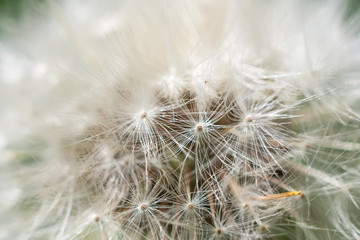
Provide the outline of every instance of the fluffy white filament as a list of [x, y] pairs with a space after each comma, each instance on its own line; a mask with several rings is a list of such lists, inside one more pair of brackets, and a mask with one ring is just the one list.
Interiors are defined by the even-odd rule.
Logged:
[[77, 1], [50, 1], [35, 7], [16, 21], [2, 17], [0, 27], [0, 181], [0, 239], [102, 239], [360, 239], [360, 190], [359, 95], [360, 61], [359, 14], [348, 14], [350, 3], [333, 1], [191, 0]]

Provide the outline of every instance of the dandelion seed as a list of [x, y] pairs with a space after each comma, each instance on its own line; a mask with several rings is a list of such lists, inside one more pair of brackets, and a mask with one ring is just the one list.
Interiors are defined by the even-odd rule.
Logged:
[[300, 191], [293, 191], [289, 192], [276, 194], [265, 196], [256, 197], [255, 200], [276, 200], [282, 198], [286, 198], [294, 195], [298, 195], [298, 196], [302, 194]]
[[203, 132], [204, 131], [204, 127], [200, 124], [199, 123], [196, 127], [196, 131], [199, 133]]
[[188, 203], [187, 205], [187, 209], [192, 210], [194, 209], [194, 205], [192, 203]]
[[264, 225], [260, 225], [259, 227], [259, 231], [262, 233], [264, 233], [267, 229], [268, 228]]
[[146, 112], [142, 112], [140, 115], [140, 117], [144, 119], [145, 117], [146, 119], [147, 113]]
[[139, 206], [139, 210], [144, 211], [148, 208], [146, 204], [142, 204]]
[[94, 222], [99, 222], [100, 221], [100, 217], [97, 215], [93, 215], [92, 218]]

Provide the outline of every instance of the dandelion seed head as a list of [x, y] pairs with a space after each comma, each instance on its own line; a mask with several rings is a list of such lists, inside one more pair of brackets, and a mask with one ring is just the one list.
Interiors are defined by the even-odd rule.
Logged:
[[360, 224], [353, 216], [359, 209], [359, 106], [359, 37], [352, 22], [358, 22], [358, 14], [346, 15], [344, 2], [282, 1], [268, 2], [228, 0], [224, 2], [197, 0], [174, 1], [166, 4], [160, 0], [149, 2], [138, 0], [126, 2], [113, 0], [80, 2], [65, 0], [59, 2], [48, 2], [37, 6], [36, 13], [12, 23], [5, 18], [0, 28], [3, 34], [0, 40], [0, 93], [4, 98], [0, 105], [4, 112], [0, 117], [0, 156], [4, 156], [0, 170], [0, 200], [12, 200], [1, 204], [1, 213], [0, 222], [5, 238], [24, 239], [246, 239], [275, 238], [287, 235], [301, 239], [358, 239]]

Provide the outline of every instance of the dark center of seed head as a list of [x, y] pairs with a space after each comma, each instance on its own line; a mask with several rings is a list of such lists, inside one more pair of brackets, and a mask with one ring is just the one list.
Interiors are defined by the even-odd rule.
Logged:
[[217, 235], [221, 235], [222, 233], [222, 231], [219, 227], [217, 230], [216, 228], [216, 233]]
[[140, 205], [140, 209], [143, 211], [146, 210], [147, 206], [145, 204], [141, 204], [143, 205]]
[[199, 132], [203, 132], [204, 129], [202, 125], [201, 126], [200, 124], [196, 126], [196, 131]]

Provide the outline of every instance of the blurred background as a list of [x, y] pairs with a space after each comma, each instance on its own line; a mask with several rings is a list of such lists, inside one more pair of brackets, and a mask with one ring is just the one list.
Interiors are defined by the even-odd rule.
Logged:
[[[20, 17], [22, 13], [28, 10], [30, 6], [32, 6], [45, 3], [48, 0], [0, 0], [0, 16], [5, 17], [9, 17], [15, 19]], [[344, 3], [349, 1], [348, 8], [348, 15], [350, 16], [360, 9], [360, 0], [345, 0]], [[54, 0], [57, 1], [62, 1], [60, 0]]]

